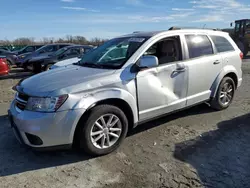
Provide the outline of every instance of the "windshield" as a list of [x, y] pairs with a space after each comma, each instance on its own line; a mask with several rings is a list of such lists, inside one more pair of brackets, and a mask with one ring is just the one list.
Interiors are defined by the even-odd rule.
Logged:
[[26, 49], [28, 47], [26, 46], [24, 47], [19, 50], [16, 51], [20, 51], [20, 52]]
[[148, 38], [144, 37], [125, 37], [123, 38], [117, 38], [110, 40], [106, 42], [101, 46], [85, 54], [79, 63], [81, 65], [91, 66], [92, 65], [96, 67], [113, 68], [119, 68], [123, 66], [123, 65]]
[[68, 48], [64, 47], [66, 48], [62, 48], [58, 50], [51, 55], [55, 56], [58, 56], [64, 53]]
[[53, 52], [56, 51], [57, 47], [56, 45], [46, 45], [36, 50], [36, 52], [41, 53], [49, 52]]

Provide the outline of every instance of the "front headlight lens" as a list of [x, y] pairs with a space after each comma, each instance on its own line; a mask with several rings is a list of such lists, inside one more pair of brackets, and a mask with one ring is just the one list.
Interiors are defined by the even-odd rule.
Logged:
[[18, 58], [21, 59], [25, 58], [27, 56], [23, 55], [19, 55]]
[[61, 95], [63, 96], [55, 97], [42, 98], [38, 97], [30, 97], [26, 106], [26, 110], [32, 111], [45, 112], [53, 112], [57, 111], [66, 100], [68, 97], [68, 95]]

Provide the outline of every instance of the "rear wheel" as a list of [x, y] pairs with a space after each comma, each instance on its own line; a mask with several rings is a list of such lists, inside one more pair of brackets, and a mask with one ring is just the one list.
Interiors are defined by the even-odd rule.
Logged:
[[210, 102], [211, 107], [217, 110], [221, 110], [225, 109], [229, 107], [233, 100], [234, 95], [235, 91], [235, 84], [232, 78], [228, 77], [225, 77], [221, 82], [219, 87], [217, 91], [216, 97]]
[[86, 121], [82, 121], [81, 130], [79, 135], [80, 141], [80, 147], [86, 152], [91, 155], [96, 156], [108, 154], [118, 148], [126, 136], [128, 129], [128, 121], [123, 111], [115, 106], [109, 105], [101, 105], [93, 108], [88, 116]]

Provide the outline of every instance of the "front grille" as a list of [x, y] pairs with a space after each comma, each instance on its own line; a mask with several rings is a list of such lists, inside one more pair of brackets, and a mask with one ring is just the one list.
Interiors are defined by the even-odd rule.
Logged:
[[16, 108], [22, 111], [25, 109], [27, 102], [29, 98], [29, 96], [25, 94], [18, 92], [16, 95], [15, 102]]

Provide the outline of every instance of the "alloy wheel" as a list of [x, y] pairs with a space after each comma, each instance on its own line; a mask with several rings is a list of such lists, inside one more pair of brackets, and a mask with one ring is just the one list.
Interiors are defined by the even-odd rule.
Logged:
[[226, 106], [227, 105], [232, 101], [233, 95], [234, 94], [233, 91], [233, 85], [231, 83], [227, 82], [223, 85], [223, 86], [220, 93], [220, 102], [224, 105]]
[[91, 139], [92, 144], [97, 148], [100, 149], [104, 149], [108, 148], [112, 146], [117, 142], [121, 135], [122, 131], [122, 125], [120, 120], [116, 115], [112, 114], [105, 114], [98, 118], [92, 126], [90, 133]]

